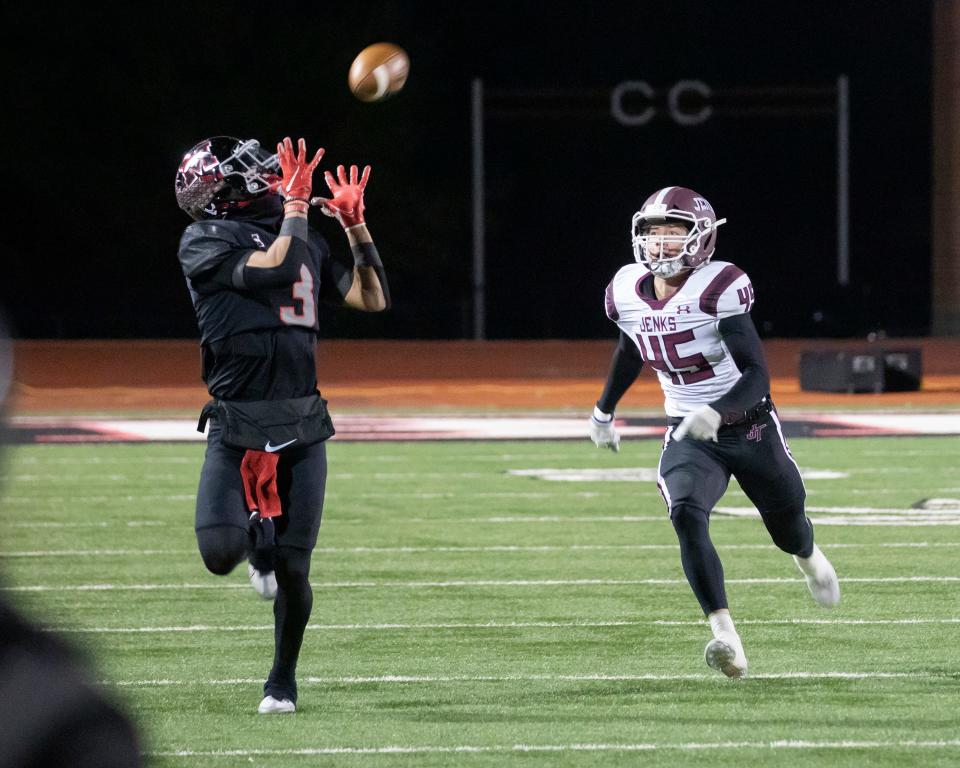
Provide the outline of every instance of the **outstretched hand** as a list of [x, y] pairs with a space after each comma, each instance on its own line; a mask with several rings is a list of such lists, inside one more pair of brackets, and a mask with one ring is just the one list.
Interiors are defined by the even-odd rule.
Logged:
[[312, 190], [312, 175], [324, 153], [324, 148], [319, 149], [311, 160], [307, 163], [307, 153], [306, 144], [303, 138], [299, 138], [296, 154], [290, 137], [286, 137], [282, 142], [277, 144], [277, 153], [282, 175], [279, 190], [285, 199], [295, 198], [309, 201]]
[[358, 167], [351, 164], [348, 178], [345, 166], [339, 165], [336, 178], [328, 171], [324, 173], [325, 180], [332, 194], [332, 198], [315, 197], [310, 200], [312, 205], [320, 205], [323, 213], [337, 219], [345, 229], [364, 223], [364, 191], [372, 169], [369, 165], [365, 166], [362, 175], [358, 177]]
[[592, 440], [598, 448], [607, 448], [614, 452], [619, 452], [620, 444], [620, 436], [614, 422], [613, 414], [609, 414], [609, 420], [604, 421], [597, 418], [597, 414], [595, 413], [590, 417], [589, 424], [589, 433]]

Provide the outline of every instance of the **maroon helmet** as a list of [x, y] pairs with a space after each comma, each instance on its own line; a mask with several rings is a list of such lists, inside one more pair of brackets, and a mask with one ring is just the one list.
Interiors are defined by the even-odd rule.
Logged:
[[[714, 252], [716, 240], [716, 229], [727, 220], [717, 219], [712, 207], [707, 200], [691, 189], [673, 186], [661, 189], [650, 196], [632, 218], [632, 241], [635, 258], [653, 272], [663, 277], [671, 277], [687, 269], [695, 269], [709, 262]], [[649, 226], [665, 223], [680, 223], [688, 230], [685, 236], [649, 235]], [[676, 256], [663, 256], [664, 244], [678, 247]], [[656, 245], [660, 254], [659, 258], [651, 259], [648, 250], [651, 244]]]
[[280, 178], [278, 157], [262, 149], [256, 140], [242, 141], [234, 137], [216, 136], [200, 142], [187, 152], [178, 169], [175, 181], [175, 191], [178, 205], [194, 219], [222, 218], [231, 211], [246, 207], [253, 201], [275, 192]]

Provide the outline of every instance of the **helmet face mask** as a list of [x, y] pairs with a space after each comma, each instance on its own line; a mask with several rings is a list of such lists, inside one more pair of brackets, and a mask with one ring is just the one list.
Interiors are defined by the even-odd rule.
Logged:
[[[669, 187], [659, 190], [649, 197], [632, 218], [631, 233], [635, 259], [646, 267], [657, 276], [669, 278], [704, 265], [712, 258], [716, 241], [716, 229], [727, 220], [717, 219], [712, 207], [707, 200], [692, 190], [681, 187]], [[651, 227], [665, 228], [675, 224], [685, 230], [685, 234], [661, 231], [651, 234]]]
[[179, 207], [196, 220], [225, 217], [232, 211], [242, 209], [259, 198], [276, 193], [280, 175], [278, 156], [265, 152], [256, 140], [242, 141], [232, 137], [219, 136], [203, 140], [186, 153], [178, 169], [175, 182], [175, 191]]

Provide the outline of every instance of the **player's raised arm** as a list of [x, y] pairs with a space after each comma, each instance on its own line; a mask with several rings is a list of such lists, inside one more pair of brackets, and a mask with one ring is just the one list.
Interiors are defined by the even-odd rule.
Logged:
[[311, 204], [320, 206], [324, 213], [338, 220], [346, 233], [354, 259], [353, 282], [344, 297], [345, 305], [362, 311], [377, 312], [390, 308], [390, 301], [385, 272], [377, 250], [365, 221], [364, 193], [371, 171], [370, 165], [365, 166], [361, 176], [356, 165], [350, 165], [349, 177], [344, 166], [339, 165], [336, 178], [328, 171], [323, 175], [333, 197], [329, 198], [317, 197], [311, 199]]
[[[282, 174], [278, 189], [284, 198], [284, 217], [278, 237], [266, 251], [252, 251], [246, 262], [247, 267], [270, 269], [282, 266], [290, 250], [302, 245], [305, 249], [308, 237], [308, 219], [307, 215], [312, 188], [312, 175], [324, 152], [322, 148], [317, 151], [312, 160], [308, 161], [305, 140], [301, 137], [295, 154], [291, 138], [287, 137], [277, 145], [277, 156]], [[291, 280], [298, 279], [295, 270]]]

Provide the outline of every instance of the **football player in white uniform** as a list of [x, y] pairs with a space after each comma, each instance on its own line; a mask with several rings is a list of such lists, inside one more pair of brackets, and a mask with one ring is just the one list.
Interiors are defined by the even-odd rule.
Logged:
[[709, 536], [709, 514], [726, 490], [731, 474], [759, 511], [775, 545], [794, 557], [817, 604], [834, 607], [841, 597], [835, 570], [814, 542], [812, 525], [804, 513], [805, 490], [797, 465], [791, 455], [769, 394], [769, 378], [761, 342], [749, 314], [755, 296], [749, 277], [732, 263], [712, 260], [720, 221], [705, 198], [684, 187], [665, 187], [652, 194], [632, 219], [632, 240], [636, 263], [621, 267], [605, 291], [606, 313], [620, 328], [620, 341], [613, 355], [604, 391], [590, 420], [590, 435], [598, 447], [619, 450], [619, 436], [614, 423], [614, 409], [646, 361], [656, 372], [664, 394], [668, 424], [658, 470], [658, 485], [678, 536], [683, 570], [710, 624], [713, 635], [704, 652], [708, 665], [731, 677], [745, 677], [748, 662], [728, 608], [721, 562]]

